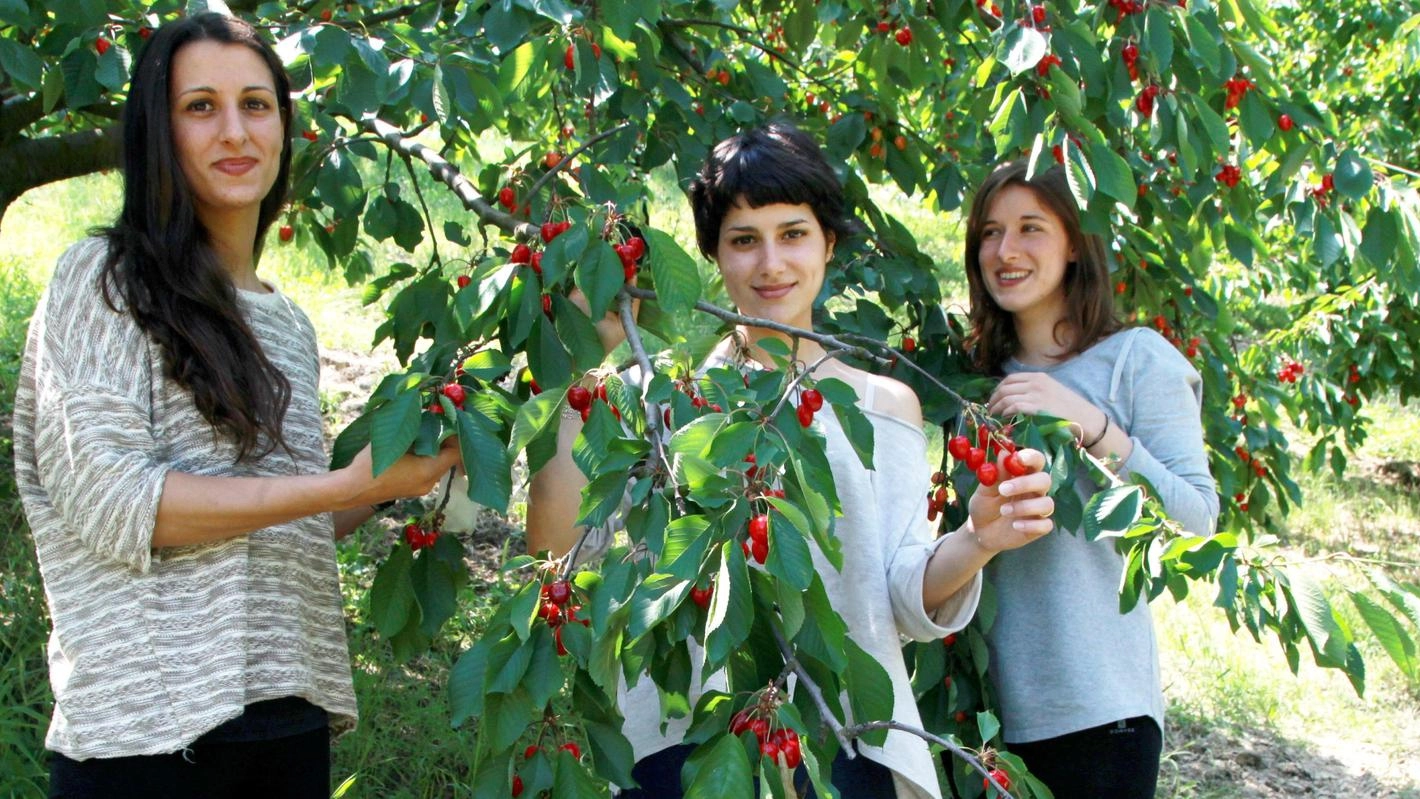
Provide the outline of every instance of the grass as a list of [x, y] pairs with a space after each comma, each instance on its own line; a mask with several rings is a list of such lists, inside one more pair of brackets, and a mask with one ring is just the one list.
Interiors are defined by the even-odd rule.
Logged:
[[[1305, 662], [1293, 678], [1274, 643], [1257, 644], [1244, 634], [1233, 633], [1204, 591], [1179, 602], [1164, 599], [1155, 606], [1170, 718], [1162, 795], [1179, 799], [1225, 799], [1254, 795], [1246, 789], [1183, 770], [1196, 730], [1265, 737], [1321, 754], [1351, 752], [1344, 761], [1368, 769], [1367, 751], [1400, 763], [1420, 763], [1417, 694], [1380, 651], [1364, 650], [1370, 672], [1367, 696], [1359, 699], [1343, 677]], [[451, 730], [443, 688], [449, 670], [502, 592], [495, 579], [476, 579], [465, 589], [459, 616], [427, 654], [398, 664], [370, 625], [366, 595], [376, 566], [388, 549], [392, 531], [371, 523], [341, 546], [340, 563], [361, 727], [335, 743], [332, 776], [349, 797], [456, 797], [472, 795], [469, 761], [476, 729]], [[1420, 461], [1420, 412], [1382, 402], [1368, 407], [1376, 422], [1363, 459], [1341, 479], [1304, 477], [1307, 503], [1291, 517], [1287, 546], [1299, 556], [1338, 550], [1397, 561], [1420, 562], [1420, 502], [1414, 489], [1375, 479], [1374, 461]], [[48, 627], [34, 558], [7, 464], [0, 471], [0, 513], [11, 532], [0, 546], [0, 796], [43, 796], [45, 784], [42, 740], [51, 705], [43, 654]], [[5, 386], [0, 405], [7, 419], [25, 323], [62, 248], [113, 216], [119, 180], [111, 175], [85, 178], [29, 193], [9, 209], [0, 232], [0, 376]], [[326, 347], [365, 352], [381, 311], [366, 306], [314, 249], [271, 240], [260, 270], [308, 310]], [[928, 210], [926, 204], [885, 191], [876, 198], [911, 229], [939, 264], [947, 296], [961, 296], [957, 220]], [[670, 231], [693, 252], [691, 225], [673, 181], [658, 177], [653, 223]], [[1395, 769], [1387, 781], [1396, 791], [1415, 790], [1420, 775]], [[425, 192], [439, 218], [459, 213], [445, 192]], [[377, 260], [423, 263], [428, 254], [383, 249]], [[445, 259], [459, 255], [446, 241], [439, 242]]]

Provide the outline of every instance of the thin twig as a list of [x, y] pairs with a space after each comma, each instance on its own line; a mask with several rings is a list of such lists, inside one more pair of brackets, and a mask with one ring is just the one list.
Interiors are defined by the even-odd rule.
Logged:
[[999, 783], [995, 781], [980, 760], [959, 745], [945, 738], [894, 720], [865, 722], [853, 725], [844, 729], [846, 735], [856, 738], [866, 733], [882, 729], [895, 730], [915, 735], [930, 743], [934, 743], [951, 751], [954, 756], [970, 765], [992, 784], [1004, 799], [1014, 799], [1010, 793]]
[[633, 122], [629, 121], [594, 135], [548, 170], [533, 183], [526, 193], [527, 198], [536, 197], [539, 191], [558, 173], [577, 156], [599, 142], [632, 126]]
[[807, 691], [818, 709], [824, 724], [830, 728], [839, 742], [847, 758], [852, 759], [858, 755], [851, 745], [851, 737], [845, 734], [845, 727], [840, 724], [827, 704], [821, 689], [798, 660], [791, 647], [777, 626], [771, 623], [770, 628], [785, 660], [786, 668], [792, 668], [799, 681], [799, 685]]
[[639, 387], [642, 399], [643, 410], [647, 420], [648, 432], [657, 463], [665, 466], [668, 474], [670, 470], [670, 465], [665, 456], [662, 431], [663, 423], [657, 408], [653, 408], [646, 398], [653, 372], [653, 368], [636, 324], [632, 297], [624, 291], [619, 294], [619, 309], [621, 322], [626, 336], [627, 342], [640, 368]]

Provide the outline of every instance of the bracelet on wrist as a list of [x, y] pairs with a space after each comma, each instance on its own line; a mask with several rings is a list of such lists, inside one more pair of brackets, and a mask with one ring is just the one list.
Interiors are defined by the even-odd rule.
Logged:
[[1109, 429], [1110, 425], [1110, 419], [1107, 413], [1104, 413], [1104, 423], [1099, 434], [1087, 443], [1082, 443], [1083, 448], [1088, 450], [1103, 440]]

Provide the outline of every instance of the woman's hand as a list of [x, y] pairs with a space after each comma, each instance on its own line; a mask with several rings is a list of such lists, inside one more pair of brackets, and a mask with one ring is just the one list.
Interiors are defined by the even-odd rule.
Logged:
[[367, 446], [359, 452], [342, 472], [351, 482], [354, 493], [350, 505], [354, 507], [375, 505], [388, 500], [423, 496], [435, 488], [440, 480], [453, 468], [462, 464], [456, 438], [451, 438], [445, 441], [439, 452], [434, 456], [404, 455], [377, 476], [373, 475], [371, 448]]
[[[1046, 462], [1044, 454], [1035, 449], [1022, 449], [1015, 454], [1028, 469], [1027, 474], [1017, 477], [1010, 477], [993, 486], [979, 486], [970, 499], [968, 508], [978, 545], [992, 553], [1021, 547], [1049, 533], [1053, 528], [1054, 499], [1047, 495], [1051, 486], [1051, 476], [1043, 470]], [[1003, 455], [1000, 473], [1006, 474]]]
[[987, 402], [988, 409], [992, 415], [1004, 418], [1017, 415], [1034, 415], [1043, 413], [1073, 422], [1081, 427], [1083, 440], [1091, 440], [1102, 431], [1104, 424], [1104, 412], [1082, 397], [1047, 374], [1038, 372], [1020, 372], [1005, 377], [995, 388]]

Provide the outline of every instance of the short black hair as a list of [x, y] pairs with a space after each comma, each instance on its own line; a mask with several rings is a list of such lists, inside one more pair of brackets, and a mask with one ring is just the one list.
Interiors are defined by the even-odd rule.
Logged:
[[723, 219], [741, 198], [753, 209], [779, 203], [810, 206], [820, 226], [840, 241], [847, 233], [842, 185], [815, 141], [788, 121], [776, 121], [740, 133], [718, 143], [708, 155], [689, 191], [696, 228], [697, 244], [706, 257], [715, 259]]

